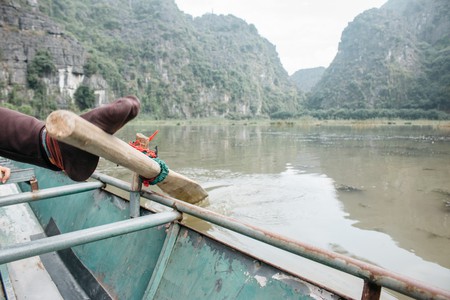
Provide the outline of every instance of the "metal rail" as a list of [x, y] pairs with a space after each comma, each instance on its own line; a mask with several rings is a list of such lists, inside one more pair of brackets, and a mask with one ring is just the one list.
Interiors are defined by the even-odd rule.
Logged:
[[115, 223], [98, 226], [58, 235], [20, 244], [17, 244], [0, 249], [0, 265], [6, 263], [25, 258], [72, 247], [129, 233], [146, 229], [164, 224], [169, 223], [181, 218], [181, 214], [176, 211], [169, 211], [116, 222]]
[[240, 221], [176, 199], [159, 195], [154, 193], [145, 191], [141, 196], [145, 198], [173, 208], [181, 212], [191, 215], [220, 226], [295, 254], [363, 279], [364, 283], [362, 299], [379, 299], [381, 287], [387, 288], [413, 298], [420, 299], [429, 299], [450, 300], [450, 291], [439, 289], [399, 274], [384, 269], [337, 253], [329, 251], [290, 239], [277, 234]]
[[[0, 248], [0, 265], [17, 260], [72, 247], [142, 230], [168, 223], [174, 222], [182, 217], [181, 213], [177, 211], [168, 211], [144, 216], [103, 225], [80, 230], [40, 239], [29, 242], [12, 245]], [[98, 189], [106, 186], [102, 181], [94, 181], [92, 182], [85, 182], [27, 192], [0, 197], [0, 207], [17, 204], [75, 194]], [[122, 181], [112, 180], [115, 186], [130, 191], [129, 185]]]
[[[398, 292], [404, 295], [418, 299], [450, 300], [450, 292], [442, 289], [430, 286], [421, 282], [379, 267], [336, 253], [290, 239], [280, 235], [243, 222], [173, 198], [161, 195], [148, 191], [142, 191], [141, 196], [145, 198], [175, 209], [180, 212], [188, 214], [257, 240], [306, 258], [319, 263], [360, 278], [364, 280], [363, 290], [361, 299], [379, 299], [382, 287]], [[130, 185], [122, 181], [110, 176], [102, 174], [97, 177], [105, 183], [113, 185], [117, 187], [125, 187], [125, 190], [131, 191]], [[117, 182], [119, 186], [115, 185]]]
[[70, 185], [63, 186], [51, 188], [43, 189], [31, 192], [26, 192], [0, 197], [0, 207], [22, 203], [33, 201], [42, 200], [56, 197], [78, 193], [98, 189], [105, 185], [101, 182], [86, 182], [82, 183], [78, 183]]
[[96, 172], [94, 172], [91, 176], [91, 178], [98, 180], [106, 184], [109, 184], [115, 187], [128, 192], [132, 192], [133, 191], [131, 187], [130, 183], [123, 181], [111, 176]]

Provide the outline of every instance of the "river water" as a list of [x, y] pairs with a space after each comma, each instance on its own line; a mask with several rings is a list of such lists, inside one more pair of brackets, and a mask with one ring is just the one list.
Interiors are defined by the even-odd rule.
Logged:
[[[158, 145], [159, 156], [167, 162], [170, 168], [199, 182], [209, 193], [209, 200], [204, 206], [212, 210], [282, 234], [303, 242], [357, 258], [445, 289], [450, 290], [450, 128], [406, 125], [384, 126], [303, 126], [286, 123], [261, 125], [254, 124], [218, 125], [158, 125], [152, 128], [130, 124], [117, 135], [127, 141], [133, 140], [136, 131], [148, 135], [159, 129], [153, 145]], [[247, 239], [206, 225], [203, 229], [213, 235], [227, 237], [230, 243], [246, 245]], [[127, 171], [102, 163], [99, 169], [128, 180]], [[287, 254], [282, 254], [281, 264], [292, 265]], [[247, 249], [259, 248], [252, 244]]]

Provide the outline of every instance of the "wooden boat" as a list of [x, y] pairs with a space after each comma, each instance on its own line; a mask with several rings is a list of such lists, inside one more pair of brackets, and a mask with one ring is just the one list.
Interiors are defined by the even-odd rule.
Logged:
[[[4, 299], [111, 299], [332, 299], [345, 298], [378, 299], [385, 288], [407, 296], [419, 299], [450, 299], [450, 292], [436, 288], [357, 260], [295, 241], [182, 201], [147, 190], [133, 189], [131, 184], [96, 172], [89, 181], [78, 183], [72, 181], [61, 172], [56, 172], [16, 162], [0, 161], [0, 164], [11, 163], [15, 169], [8, 185], [0, 186], [0, 191], [11, 190], [12, 194], [0, 196], [1, 247], [0, 252], [0, 267], [3, 290], [0, 296]], [[223, 241], [186, 225], [183, 220], [186, 215], [193, 216], [205, 222], [233, 231], [279, 249], [339, 270], [360, 279], [362, 293], [355, 297], [313, 281], [300, 274], [285, 269], [274, 263], [271, 257], [257, 257]], [[43, 229], [40, 233], [34, 232], [30, 238], [24, 230], [31, 227], [22, 224], [27, 214], [39, 222], [31, 228]], [[13, 223], [19, 223], [19, 230], [13, 230]]]

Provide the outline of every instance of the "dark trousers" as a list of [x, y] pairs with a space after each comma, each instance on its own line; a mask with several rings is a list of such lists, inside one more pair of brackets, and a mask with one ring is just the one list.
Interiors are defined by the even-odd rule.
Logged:
[[[45, 126], [45, 123], [33, 117], [14, 111], [4, 108], [0, 108], [0, 156], [18, 161], [32, 164], [53, 170], [61, 170], [51, 163], [44, 148], [42, 141], [42, 132]], [[133, 96], [126, 96], [106, 105], [94, 109], [81, 115], [81, 117], [95, 125], [109, 134], [113, 134], [129, 121], [138, 115], [140, 108], [140, 103], [139, 99]], [[62, 158], [62, 167], [69, 177], [77, 181], [82, 181], [87, 179], [94, 171], [98, 163], [99, 157], [76, 148], [61, 142], [57, 142]]]
[[54, 170], [58, 170], [59, 169], [50, 163], [41, 142], [41, 133], [45, 125], [43, 122], [33, 117], [15, 111], [0, 107], [0, 156], [17, 161], [28, 163]]

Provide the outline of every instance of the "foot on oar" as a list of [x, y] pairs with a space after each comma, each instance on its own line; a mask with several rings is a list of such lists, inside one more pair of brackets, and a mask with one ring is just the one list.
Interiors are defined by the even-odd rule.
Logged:
[[[59, 168], [65, 171], [70, 178], [76, 181], [85, 181], [95, 170], [98, 163], [99, 157], [64, 143], [55, 140], [47, 135], [46, 140], [46, 144], [48, 151], [50, 161]], [[133, 96], [127, 96], [117, 100], [112, 103], [99, 107], [81, 115], [80, 116], [109, 134], [113, 134], [138, 115], [140, 108], [140, 103], [139, 99]]]

